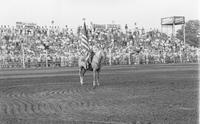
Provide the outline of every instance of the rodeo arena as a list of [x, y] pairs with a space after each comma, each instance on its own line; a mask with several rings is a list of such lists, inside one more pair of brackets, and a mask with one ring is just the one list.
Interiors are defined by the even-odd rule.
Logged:
[[[161, 19], [161, 29], [146, 29], [134, 22], [134, 27], [114, 23], [108, 24], [95, 24], [83, 19], [83, 23], [74, 30], [70, 29], [67, 25], [61, 28], [52, 21], [50, 26], [42, 26], [35, 23], [23, 22], [16, 22], [15, 26], [3, 25], [0, 28], [0, 124], [194, 124], [198, 123], [198, 61], [200, 50], [199, 48], [188, 44], [185, 40], [185, 31], [184, 29], [182, 41], [175, 36], [176, 31], [175, 26], [180, 25], [185, 26], [185, 17], [181, 16], [173, 16]], [[170, 32], [165, 31], [167, 27]]]

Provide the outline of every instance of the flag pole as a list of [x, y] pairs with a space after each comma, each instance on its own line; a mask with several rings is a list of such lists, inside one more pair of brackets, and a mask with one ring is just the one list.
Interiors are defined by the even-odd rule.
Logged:
[[88, 41], [88, 39], [87, 32], [85, 20], [87, 19], [85, 18], [81, 19], [83, 20], [83, 26], [85, 27], [83, 27], [85, 34], [84, 34], [86, 37]]

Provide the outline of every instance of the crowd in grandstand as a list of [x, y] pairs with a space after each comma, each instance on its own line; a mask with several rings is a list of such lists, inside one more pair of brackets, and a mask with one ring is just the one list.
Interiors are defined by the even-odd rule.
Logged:
[[[39, 26], [35, 25], [30, 27], [23, 27], [17, 26], [13, 27], [7, 26], [0, 26], [0, 64], [5, 66], [10, 65], [14, 64], [20, 67], [22, 66], [22, 60], [28, 67], [27, 63], [31, 63], [35, 66], [44, 66], [41, 64], [47, 62], [49, 63], [53, 62], [57, 62], [58, 66], [72, 66], [77, 63], [77, 60], [80, 55], [85, 53], [80, 44], [80, 34], [84, 28], [80, 25], [77, 29], [77, 33], [67, 27], [61, 28], [57, 26]], [[88, 36], [88, 41], [91, 47], [93, 47], [94, 51], [100, 49], [104, 47], [107, 51], [108, 55], [107, 64], [109, 63], [109, 58], [111, 58], [113, 64], [127, 64], [131, 62], [133, 64], [139, 63], [143, 64], [154, 63], [167, 63], [190, 62], [197, 62], [197, 52], [198, 48], [185, 44], [181, 41], [175, 37], [171, 38], [165, 34], [160, 32], [156, 30], [145, 31], [145, 29], [140, 29], [136, 28], [132, 30], [126, 27], [126, 31], [122, 31], [120, 27], [110, 28], [97, 28], [93, 25], [87, 26]], [[133, 53], [133, 48], [141, 48], [142, 51], [138, 54]]]

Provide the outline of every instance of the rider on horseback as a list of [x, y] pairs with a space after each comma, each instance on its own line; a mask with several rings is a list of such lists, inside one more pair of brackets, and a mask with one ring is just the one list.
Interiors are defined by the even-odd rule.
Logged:
[[87, 54], [86, 59], [86, 67], [87, 69], [91, 68], [91, 65], [93, 57], [95, 54], [93, 50], [91, 49], [90, 49]]

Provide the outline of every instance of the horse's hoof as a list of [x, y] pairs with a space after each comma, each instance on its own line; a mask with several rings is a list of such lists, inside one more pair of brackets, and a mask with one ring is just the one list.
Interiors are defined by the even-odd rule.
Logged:
[[93, 80], [93, 88], [96, 84]]
[[94, 89], [98, 86], [95, 85], [93, 85], [93, 89]]

